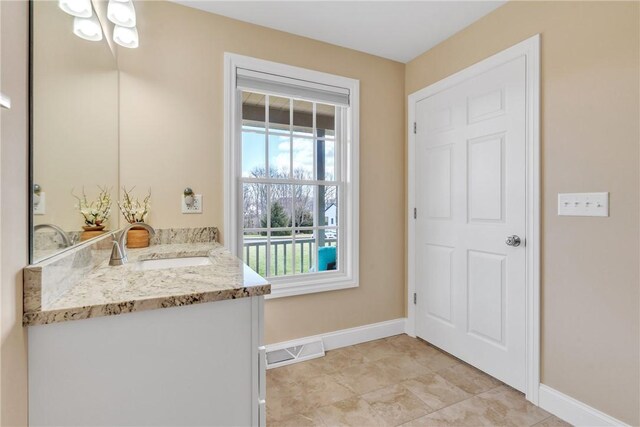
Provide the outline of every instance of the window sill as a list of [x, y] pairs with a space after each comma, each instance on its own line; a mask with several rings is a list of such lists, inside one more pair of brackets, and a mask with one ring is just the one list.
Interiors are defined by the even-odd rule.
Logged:
[[326, 277], [317, 277], [326, 275], [324, 274], [315, 275], [312, 277], [299, 277], [295, 278], [291, 277], [286, 278], [278, 277], [266, 278], [272, 285], [271, 294], [265, 296], [265, 299], [271, 299], [301, 295], [353, 288], [358, 287], [358, 283], [354, 278], [347, 275], [339, 274], [327, 274]]

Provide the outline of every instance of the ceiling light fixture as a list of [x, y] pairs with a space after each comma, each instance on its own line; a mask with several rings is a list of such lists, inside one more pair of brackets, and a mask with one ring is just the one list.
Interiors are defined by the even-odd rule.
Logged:
[[73, 16], [83, 18], [88, 18], [92, 16], [92, 8], [90, 0], [59, 0], [58, 4], [60, 8], [65, 12]]
[[83, 39], [91, 41], [98, 41], [102, 40], [103, 36], [102, 29], [100, 23], [95, 14], [89, 18], [85, 18], [75, 17], [74, 19], [73, 30], [74, 34]]
[[137, 28], [134, 27], [132, 28], [115, 25], [113, 32], [113, 40], [118, 44], [126, 48], [137, 48], [139, 44], [139, 40]]
[[136, 16], [135, 9], [131, 0], [124, 1], [114, 0], [109, 0], [107, 11], [107, 16], [109, 20], [118, 26], [131, 28], [136, 26]]

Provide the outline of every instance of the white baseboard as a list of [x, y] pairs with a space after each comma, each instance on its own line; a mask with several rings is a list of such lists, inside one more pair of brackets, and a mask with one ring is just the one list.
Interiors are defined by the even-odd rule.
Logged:
[[384, 338], [405, 333], [406, 322], [406, 318], [397, 319], [371, 324], [313, 336], [305, 337], [290, 341], [266, 345], [267, 351], [287, 347], [293, 346], [319, 339], [323, 341], [326, 350], [331, 350], [353, 345], [365, 342]]
[[608, 415], [552, 388], [540, 383], [539, 392], [539, 406], [543, 409], [553, 414], [571, 424], [575, 426], [585, 427], [606, 426], [627, 426], [627, 424]]

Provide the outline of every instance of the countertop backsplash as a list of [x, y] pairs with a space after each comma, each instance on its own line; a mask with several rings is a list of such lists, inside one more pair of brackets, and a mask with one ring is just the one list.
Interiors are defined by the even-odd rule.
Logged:
[[200, 228], [181, 228], [157, 229], [155, 235], [151, 238], [150, 245], [164, 244], [191, 243], [196, 243], [217, 242], [219, 235], [218, 229], [215, 227], [204, 227]]

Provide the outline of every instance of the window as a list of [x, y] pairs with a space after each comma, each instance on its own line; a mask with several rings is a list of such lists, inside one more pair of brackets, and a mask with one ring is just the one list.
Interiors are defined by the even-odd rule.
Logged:
[[357, 105], [358, 81], [244, 57], [227, 54], [228, 112], [236, 112], [228, 118], [227, 149], [227, 202], [225, 230], [231, 230], [228, 246], [252, 268], [272, 282], [272, 296], [284, 296], [357, 286], [357, 164]]

